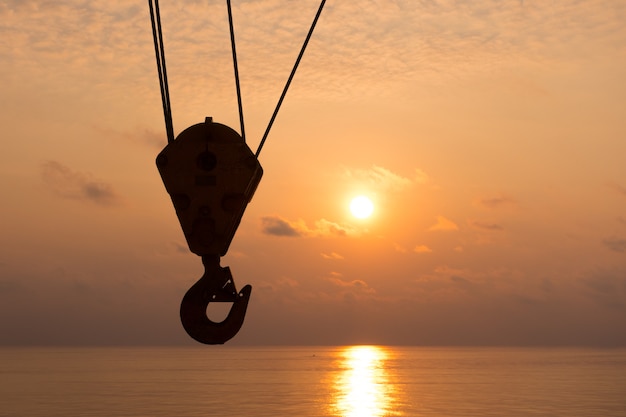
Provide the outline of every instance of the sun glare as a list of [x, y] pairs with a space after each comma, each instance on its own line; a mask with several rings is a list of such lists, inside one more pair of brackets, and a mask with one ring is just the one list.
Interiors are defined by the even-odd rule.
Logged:
[[380, 348], [372, 346], [355, 346], [347, 348], [343, 353], [344, 356], [342, 366], [345, 370], [338, 380], [338, 391], [336, 407], [343, 417], [381, 417], [389, 414], [393, 407], [392, 400], [394, 396], [394, 387], [390, 382], [385, 369], [386, 355], [385, 351]]
[[367, 197], [361, 195], [353, 198], [350, 204], [350, 210], [353, 215], [359, 219], [363, 219], [367, 218], [372, 215], [374, 210], [374, 206], [371, 200]]

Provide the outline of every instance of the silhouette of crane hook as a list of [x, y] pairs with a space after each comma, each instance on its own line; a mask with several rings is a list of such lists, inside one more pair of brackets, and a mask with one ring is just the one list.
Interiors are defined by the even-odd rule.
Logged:
[[[181, 303], [180, 314], [182, 324], [187, 333], [198, 342], [206, 344], [223, 344], [237, 334], [243, 324], [252, 289], [250, 285], [244, 286], [238, 293], [229, 267], [221, 267], [219, 255], [201, 256], [205, 269], [205, 273], [186, 293]], [[221, 322], [214, 322], [207, 317], [206, 310], [210, 302], [233, 302], [231, 310], [225, 319]]]

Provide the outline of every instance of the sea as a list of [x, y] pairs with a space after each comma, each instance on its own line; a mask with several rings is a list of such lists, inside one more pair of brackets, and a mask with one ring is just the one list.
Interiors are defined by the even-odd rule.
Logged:
[[287, 416], [308, 417], [319, 416], [372, 417], [393, 416], [438, 417], [499, 416], [626, 417], [626, 349], [548, 348], [502, 348], [396, 347], [390, 346], [280, 347], [199, 346], [191, 347], [0, 347], [0, 417], [137, 416]]

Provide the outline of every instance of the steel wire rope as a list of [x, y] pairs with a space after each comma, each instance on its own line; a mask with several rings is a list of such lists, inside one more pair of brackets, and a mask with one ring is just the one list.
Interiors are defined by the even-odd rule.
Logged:
[[[158, 0], [152, 0], [148, 0], [150, 11], [152, 29], [162, 101], [168, 142], [169, 143], [174, 141], [173, 125], [165, 58], [160, 12]], [[322, 0], [297, 58], [262, 138], [254, 156], [258, 157], [264, 145], [275, 120], [301, 60], [324, 7], [326, 0]], [[227, 0], [228, 15], [236, 86], [242, 137], [245, 141], [244, 119], [236, 52], [231, 6], [230, 0]]]
[[231, 6], [231, 1], [227, 0], [228, 18], [229, 22], [231, 45], [233, 60], [234, 72], [238, 104], [240, 124], [241, 128], [241, 135], [244, 143], [246, 139], [245, 134], [244, 121], [242, 99], [240, 85], [240, 80], [239, 76], [235, 40], [233, 22]]
[[288, 89], [292, 81], [299, 64], [311, 37], [320, 15], [325, 4], [326, 0], [322, 0], [302, 47], [290, 75], [284, 88], [268, 125], [257, 149], [255, 156], [258, 158], [262, 148], [265, 142], [284, 99]]
[[161, 23], [159, 5], [158, 0], [154, 0], [154, 8], [153, 5], [153, 0], [148, 0], [149, 4], [153, 37], [155, 48], [155, 52], [161, 93], [168, 144], [174, 141], [173, 125], [167, 75]]

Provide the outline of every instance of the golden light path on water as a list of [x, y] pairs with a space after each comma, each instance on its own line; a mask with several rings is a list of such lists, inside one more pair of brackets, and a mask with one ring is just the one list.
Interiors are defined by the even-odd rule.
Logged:
[[393, 403], [395, 388], [389, 377], [385, 367], [388, 354], [383, 348], [374, 346], [353, 346], [345, 348], [340, 354], [340, 366], [342, 370], [337, 379], [336, 384], [337, 393], [335, 406], [340, 415], [346, 417], [378, 417], [396, 415], [393, 411]]

